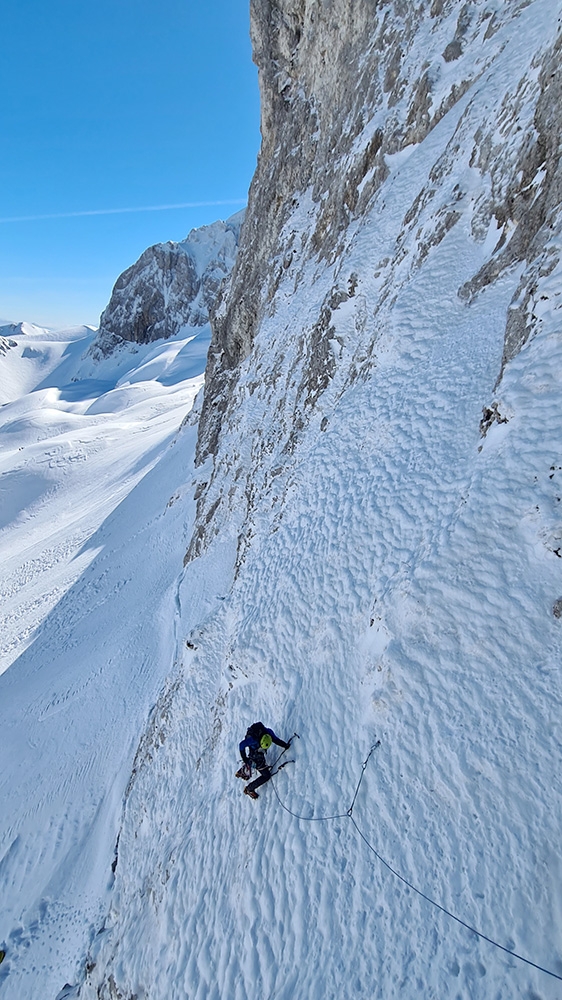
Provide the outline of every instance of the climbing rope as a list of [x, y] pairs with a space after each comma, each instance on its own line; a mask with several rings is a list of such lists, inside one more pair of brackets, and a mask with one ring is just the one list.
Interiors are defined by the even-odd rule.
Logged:
[[303, 816], [290, 809], [281, 799], [273, 782], [272, 787], [279, 803], [285, 811], [295, 818], [307, 822], [323, 822], [348, 818], [367, 847], [381, 863], [385, 867], [406, 886], [430, 904], [459, 924], [490, 944], [522, 962], [562, 982], [562, 976], [538, 964], [497, 942], [457, 916], [417, 887], [392, 867], [381, 855], [369, 841], [358, 825], [353, 815], [353, 809], [359, 792], [366, 768], [373, 753], [381, 745], [379, 740], [371, 748], [362, 766], [361, 772], [350, 807], [345, 813], [323, 816]]
[[367, 765], [373, 753], [380, 745], [380, 740], [378, 740], [371, 748], [367, 757], [363, 763], [361, 772], [351, 804], [347, 812], [347, 817], [352, 818], [353, 807], [354, 807]]
[[[367, 757], [363, 763], [361, 773], [351, 805], [345, 813], [340, 813], [327, 816], [305, 816], [295, 813], [284, 804], [278, 794], [274, 783], [272, 786], [279, 803], [286, 812], [298, 819], [308, 822], [321, 822], [338, 819], [351, 818], [353, 809], [365, 771], [370, 758], [375, 749], [381, 744], [378, 740], [371, 748]], [[298, 736], [298, 734], [293, 735]]]

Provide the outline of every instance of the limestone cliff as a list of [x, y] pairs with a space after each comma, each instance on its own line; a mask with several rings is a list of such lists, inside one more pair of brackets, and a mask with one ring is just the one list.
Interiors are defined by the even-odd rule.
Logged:
[[138, 261], [121, 274], [115, 283], [109, 304], [101, 315], [99, 332], [90, 352], [95, 358], [107, 355], [124, 341], [142, 344], [174, 336], [186, 327], [200, 328], [209, 322], [209, 311], [215, 300], [220, 284], [231, 271], [236, 254], [243, 213], [238, 213], [226, 222], [219, 222], [192, 231], [184, 241], [157, 244], [144, 251]]
[[[505, 65], [507, 51], [515, 45], [532, 0], [436, 0], [420, 3], [331, 0], [251, 0], [251, 30], [262, 95], [262, 149], [250, 193], [247, 220], [232, 278], [212, 316], [213, 336], [208, 361], [198, 449], [199, 462], [220, 450], [221, 427], [239, 403], [236, 387], [260, 331], [275, 316], [286, 297], [297, 294], [311, 302], [310, 314], [297, 320], [291, 336], [300, 348], [292, 377], [297, 380], [296, 408], [286, 414], [282, 447], [291, 447], [315, 405], [344, 361], [334, 352], [333, 314], [359, 288], [355, 302], [363, 332], [357, 356], [348, 359], [347, 379], [369, 366], [374, 343], [387, 322], [387, 310], [454, 226], [467, 228], [467, 244], [485, 247], [482, 263], [454, 290], [469, 307], [484, 287], [519, 268], [511, 303], [504, 316], [504, 349], [494, 379], [536, 328], [538, 281], [555, 267], [559, 257], [551, 242], [560, 206], [560, 36], [531, 40], [530, 59]], [[405, 191], [401, 215], [387, 230], [376, 260], [365, 263], [366, 271], [349, 269], [350, 250], [365, 220], [379, 214], [385, 222], [385, 194], [400, 159], [430, 147], [437, 126], [452, 131], [444, 143], [435, 142], [415, 189]], [[270, 338], [269, 367], [274, 373], [280, 356]], [[319, 275], [332, 275], [324, 294], [318, 297]], [[199, 539], [210, 512], [202, 498]], [[377, 275], [377, 289], [365, 289], [367, 273]]]

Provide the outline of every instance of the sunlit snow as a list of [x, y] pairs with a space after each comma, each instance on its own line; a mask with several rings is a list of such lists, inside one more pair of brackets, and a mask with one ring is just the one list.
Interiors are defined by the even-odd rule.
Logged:
[[[470, 162], [474, 133], [483, 120], [491, 126], [513, 80], [534, 77], [533, 53], [551, 41], [548, 3], [522, 5], [517, 25], [497, 37], [497, 60], [420, 144], [391, 159], [391, 171], [369, 212], [349, 225], [337, 262], [288, 262], [237, 382], [235, 403], [224, 418], [217, 458], [194, 470], [198, 391], [209, 329], [139, 348], [133, 344], [96, 363], [85, 352], [93, 332], [22, 331], [0, 359], [0, 496], [2, 630], [0, 700], [2, 737], [0, 874], [2, 889], [0, 992], [10, 1000], [254, 1000], [559, 1000], [561, 983], [483, 941], [403, 886], [369, 851], [345, 815], [371, 745], [381, 741], [363, 776], [353, 815], [361, 830], [389, 864], [433, 899], [495, 941], [562, 976], [561, 632], [562, 624], [562, 234], [559, 220], [552, 230], [553, 269], [540, 277], [534, 335], [508, 364], [499, 385], [507, 310], [517, 290], [522, 264], [506, 270], [469, 303], [457, 293], [489, 258], [499, 233], [493, 221], [477, 240], [472, 225], [485, 182]], [[298, 415], [299, 330], [310, 330], [336, 283], [354, 288], [331, 313], [330, 338], [336, 365], [293, 450], [284, 446]], [[268, 784], [253, 803], [235, 778], [238, 741], [258, 717], [285, 738], [298, 731], [290, 765], [273, 780], [286, 812]], [[197, 500], [207, 489], [213, 516], [202, 554], [184, 566]], [[317, 208], [309, 192], [296, 199], [287, 231], [313, 231]], [[437, 224], [453, 203], [457, 221], [434, 240]], [[531, 98], [520, 109], [522, 128], [532, 129]], [[405, 207], [417, 203], [416, 222], [404, 223]], [[437, 163], [442, 183], [428, 182]]]

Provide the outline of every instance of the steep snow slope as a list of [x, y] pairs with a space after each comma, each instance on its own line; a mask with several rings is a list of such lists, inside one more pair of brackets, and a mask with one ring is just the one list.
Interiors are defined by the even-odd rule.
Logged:
[[[187, 637], [172, 678], [151, 720], [127, 796], [111, 910], [91, 953], [81, 998], [293, 999], [560, 997], [560, 982], [479, 939], [410, 891], [375, 859], [345, 816], [369, 749], [377, 736], [382, 742], [365, 773], [353, 815], [365, 836], [397, 871], [443, 906], [502, 945], [562, 977], [560, 639], [562, 517], [560, 267], [558, 49], [553, 36], [561, 6], [545, 0], [521, 3], [356, 4], [346, 20], [343, 4], [254, 1], [254, 34], [264, 89], [264, 144], [231, 288], [215, 317], [199, 443], [198, 517], [181, 584], [178, 634]], [[256, 804], [245, 799], [234, 777], [237, 742], [253, 719], [262, 718], [284, 735], [300, 732], [294, 762], [274, 780], [287, 812], [267, 785]], [[305, 112], [316, 115], [318, 130], [290, 153]], [[362, 107], [362, 131], [344, 128], [347, 99]], [[385, 96], [367, 91], [369, 72]], [[342, 813], [335, 821], [305, 822]]]
[[191, 352], [192, 335], [123, 351], [96, 364], [87, 355], [96, 334], [88, 328], [53, 332], [22, 323], [20, 333], [11, 339], [12, 346], [0, 364], [0, 389], [4, 403], [0, 411], [0, 528], [2, 543], [1, 593], [3, 616], [0, 644], [0, 674], [22, 653], [40, 623], [72, 583], [77, 580], [89, 559], [87, 542], [108, 515], [154, 464], [165, 441], [174, 433], [202, 384], [202, 360]]
[[[334, 1000], [559, 998], [562, 969], [561, 749], [562, 469], [559, 161], [559, 4], [551, 1], [393, 3], [253, 0], [253, 36], [262, 79], [264, 142], [232, 282], [216, 311], [198, 443], [196, 482], [171, 509], [187, 524], [197, 497], [197, 515], [183, 570], [171, 584], [179, 550], [164, 515], [149, 521], [155, 562], [160, 545], [171, 555], [160, 580], [148, 579], [148, 598], [123, 586], [117, 629], [107, 638], [107, 656], [123, 655], [122, 617], [134, 608], [131, 659], [148, 643], [155, 685], [141, 696], [129, 685], [120, 715], [131, 750], [104, 763], [105, 728], [98, 746], [100, 822], [87, 837], [95, 795], [80, 813], [80, 777], [57, 834], [94, 868], [86, 899], [79, 896], [80, 866], [65, 871], [53, 831], [26, 844], [22, 836], [5, 862], [12, 924], [0, 987], [11, 1000], [46, 994], [93, 1000]], [[300, 737], [287, 768], [251, 803], [234, 777], [238, 741], [255, 718]], [[360, 831], [393, 868], [434, 900], [495, 941], [555, 974], [538, 971], [471, 933], [403, 885], [369, 850], [346, 815], [370, 747], [382, 740], [366, 768], [353, 813]], [[125, 787], [135, 730], [162, 677], [167, 677], [142, 737]], [[48, 815], [61, 779], [44, 768], [38, 816]], [[143, 548], [127, 537], [110, 569], [141, 564]], [[73, 635], [73, 603], [53, 620], [58, 649]], [[94, 724], [104, 711], [105, 679], [88, 687]], [[43, 666], [52, 646], [37, 643], [20, 662]], [[150, 475], [192, 482], [171, 460]], [[118, 591], [116, 579], [99, 575], [99, 600]], [[66, 740], [78, 711], [68, 684]], [[161, 585], [156, 626], [145, 619]], [[94, 608], [87, 627], [94, 638], [103, 630]], [[93, 674], [99, 667], [99, 648], [84, 661]], [[15, 902], [22, 870], [27, 907]], [[39, 798], [25, 766], [31, 804]], [[22, 708], [13, 731], [30, 723]], [[68, 900], [65, 918], [52, 900]], [[68, 835], [75, 822], [83, 840]]]
[[[0, 969], [0, 993], [8, 998], [54, 997], [74, 970], [104, 918], [123, 794], [129, 779], [139, 734], [174, 658], [175, 643], [170, 611], [174, 606], [176, 583], [192, 521], [191, 505], [181, 499], [190, 478], [196, 431], [193, 423], [177, 433], [202, 383], [202, 375], [169, 387], [135, 379], [118, 385], [90, 379], [55, 387], [56, 368], [48, 380], [52, 384], [4, 405], [0, 411], [0, 521], [2, 626], [0, 652], [2, 741], [0, 779], [2, 802], [0, 877], [2, 888], [1, 946], [8, 954]], [[62, 344], [44, 331], [27, 357], [41, 377]], [[90, 334], [66, 345], [76, 365], [93, 338]], [[68, 374], [68, 357], [58, 366]], [[12, 351], [25, 350], [23, 339]]]
[[[104, 916], [122, 804], [140, 733], [175, 656], [174, 614], [178, 576], [193, 520], [191, 479], [197, 420], [182, 426], [201, 386], [210, 332], [207, 315], [199, 326], [185, 326], [172, 338], [93, 355], [90, 348], [100, 340], [89, 327], [53, 332], [26, 323], [6, 325], [6, 349], [0, 358], [0, 593], [2, 604], [0, 651], [2, 742], [0, 781], [2, 788], [0, 871], [3, 904], [0, 926], [0, 945], [8, 955], [0, 967], [0, 990], [3, 996], [55, 997], [65, 979], [73, 976]], [[226, 223], [191, 233], [188, 242], [210, 304], [224, 248]]]

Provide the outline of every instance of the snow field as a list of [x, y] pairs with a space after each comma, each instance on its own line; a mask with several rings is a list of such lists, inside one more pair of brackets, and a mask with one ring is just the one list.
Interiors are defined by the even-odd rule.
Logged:
[[[70, 374], [58, 343], [54, 366], [48, 377], [52, 385], [5, 404], [0, 411], [3, 449], [0, 454], [2, 639], [2, 802], [0, 874], [4, 900], [0, 933], [7, 956], [0, 969], [0, 990], [6, 998], [56, 997], [65, 982], [74, 982], [80, 973], [87, 948], [104, 921], [112, 878], [111, 868], [125, 794], [141, 730], [174, 659], [175, 637], [168, 629], [175, 606], [175, 582], [181, 566], [193, 514], [189, 497], [195, 426], [178, 431], [202, 383], [201, 375], [166, 387], [157, 381], [141, 383], [105, 368], [105, 380], [80, 379], [57, 386], [57, 380]], [[32, 362], [41, 379], [52, 353], [47, 330]], [[70, 343], [75, 375], [79, 373], [80, 358], [91, 339], [89, 331], [86, 340]], [[142, 364], [147, 351], [129, 359]], [[23, 337], [17, 352], [29, 346]]]
[[[1, 427], [12, 448], [0, 458], [1, 535], [3, 566], [0, 594], [3, 606], [3, 626], [0, 647], [0, 669], [5, 671], [23, 650], [45, 617], [86, 567], [96, 551], [88, 542], [98, 526], [151, 468], [161, 453], [163, 442], [170, 439], [194, 399], [192, 386], [165, 395], [153, 394], [128, 409], [126, 419], [118, 412], [97, 418], [95, 402], [84, 416], [66, 413], [48, 400], [55, 390], [44, 390], [17, 422], [8, 420]], [[101, 414], [107, 404], [99, 405]]]

